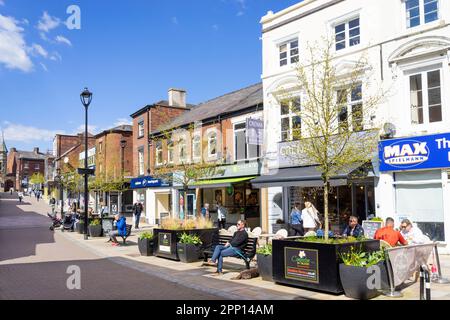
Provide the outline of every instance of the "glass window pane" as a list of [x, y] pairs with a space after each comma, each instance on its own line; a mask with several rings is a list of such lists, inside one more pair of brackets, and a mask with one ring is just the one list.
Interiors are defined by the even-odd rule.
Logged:
[[423, 124], [423, 110], [422, 105], [423, 107], [422, 94], [422, 79], [420, 74], [416, 75], [410, 76], [410, 89], [411, 119], [413, 124]]
[[290, 127], [290, 125], [289, 118], [287, 117], [281, 119], [281, 131], [289, 131]]
[[409, 9], [414, 7], [418, 7], [419, 5], [419, 0], [407, 0], [406, 3], [406, 9]]
[[359, 27], [359, 18], [355, 19], [349, 22], [349, 28], [351, 29], [357, 27]]
[[298, 52], [298, 48], [294, 48], [296, 49], [291, 49], [291, 56], [298, 55], [299, 51]]
[[427, 73], [428, 79], [427, 80], [428, 86], [429, 88], [440, 87], [440, 72], [439, 70], [435, 70]]
[[420, 16], [420, 11], [419, 7], [417, 7], [412, 9], [407, 13], [409, 14], [409, 18], [415, 18]]
[[336, 34], [335, 38], [336, 42], [346, 41], [345, 40], [345, 33], [338, 33], [340, 34]]
[[298, 40], [294, 40], [296, 41], [292, 41], [290, 44], [291, 49], [296, 48], [298, 48]]
[[235, 127], [234, 125], [235, 130], [245, 129], [246, 127], [246, 123], [238, 123], [240, 124], [235, 124]]
[[293, 56], [291, 59], [291, 63], [297, 63], [299, 60], [299, 56], [297, 55], [298, 56]]
[[440, 104], [441, 102], [441, 92], [440, 88], [436, 88], [432, 89], [429, 89], [428, 92], [429, 105], [431, 106], [433, 105]]
[[362, 104], [352, 105], [352, 121], [353, 131], [359, 131], [363, 130], [363, 111]]
[[362, 98], [362, 87], [363, 86], [359, 85], [352, 90], [351, 99], [352, 102], [361, 100]]
[[431, 122], [435, 122], [442, 121], [442, 110], [441, 105], [437, 105], [429, 108], [429, 121]]
[[414, 27], [420, 25], [420, 18], [418, 17], [416, 18], [415, 18], [408, 20], [408, 27]]
[[259, 154], [258, 153], [258, 145], [249, 144], [248, 146], [247, 144], [248, 150], [248, 157], [249, 159], [258, 158]]
[[283, 45], [281, 45], [280, 48], [280, 52], [286, 52], [287, 50], [287, 45], [285, 44]]
[[345, 23], [343, 24], [341, 24], [335, 27], [335, 32], [336, 34], [341, 32], [345, 31]]
[[438, 12], [436, 11], [437, 12], [432, 12], [428, 14], [425, 15], [425, 23], [428, 23], [434, 21], [438, 19]]
[[289, 114], [289, 101], [285, 101], [281, 102], [281, 115], [285, 115]]
[[357, 28], [351, 29], [349, 30], [350, 38], [357, 36], [359, 36], [360, 32], [360, 28], [359, 27]]
[[280, 53], [280, 59], [286, 59], [287, 57], [287, 52], [283, 52], [285, 53]]
[[238, 160], [242, 160], [246, 158], [246, 149], [245, 151], [246, 146], [245, 131], [240, 131], [235, 133], [235, 159]]
[[358, 45], [360, 42], [360, 37], [358, 37], [350, 39], [350, 41], [349, 45], [352, 46]]
[[283, 59], [285, 60], [280, 60], [280, 66], [288, 65], [287, 64], [287, 59]]
[[297, 97], [292, 100], [292, 107], [291, 109], [292, 113], [297, 114], [301, 111], [301, 102], [300, 97]]
[[343, 49], [345, 49], [345, 42], [339, 42], [341, 43], [336, 43], [336, 51]]

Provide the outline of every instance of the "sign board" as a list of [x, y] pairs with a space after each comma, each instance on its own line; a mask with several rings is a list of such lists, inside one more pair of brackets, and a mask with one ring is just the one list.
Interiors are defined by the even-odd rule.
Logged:
[[318, 250], [312, 249], [295, 248], [291, 247], [285, 247], [285, 252], [284, 256], [285, 260], [284, 267], [285, 265], [285, 278], [297, 280], [314, 283], [319, 283], [319, 273], [318, 254]]
[[144, 177], [136, 178], [131, 180], [130, 185], [131, 189], [147, 188], [154, 187], [167, 187], [170, 185], [160, 179], [155, 179], [149, 176], [146, 177]]
[[169, 233], [159, 233], [158, 236], [159, 237], [158, 241], [159, 247], [159, 251], [171, 254], [171, 234]]
[[262, 119], [248, 118], [246, 120], [246, 136], [247, 144], [259, 145], [263, 145], [264, 135], [264, 123]]
[[424, 136], [385, 140], [381, 141], [379, 145], [379, 149], [380, 171], [389, 171], [412, 170], [438, 168], [445, 168], [450, 167], [450, 133], [439, 134]]
[[362, 221], [362, 227], [364, 230], [364, 235], [369, 238], [372, 239], [374, 239], [375, 234], [377, 230], [383, 227], [384, 225], [383, 221], [373, 221], [366, 220]]

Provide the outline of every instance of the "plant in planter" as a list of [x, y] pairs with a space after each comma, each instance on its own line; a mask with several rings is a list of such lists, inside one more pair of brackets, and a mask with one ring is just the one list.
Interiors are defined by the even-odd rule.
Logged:
[[144, 232], [139, 235], [138, 242], [138, 247], [141, 255], [144, 256], [151, 256], [153, 255], [154, 243], [154, 236], [152, 232]]
[[369, 253], [352, 247], [349, 252], [340, 253], [340, 257], [343, 262], [339, 267], [340, 278], [346, 296], [351, 298], [363, 300], [371, 299], [379, 295], [381, 290], [387, 288], [387, 273], [385, 265], [385, 258], [384, 251], [382, 250]]
[[[102, 233], [102, 227], [100, 223], [100, 219], [96, 219], [92, 220], [88, 227], [89, 233], [91, 237], [101, 237]], [[83, 225], [84, 227], [84, 224]]]
[[80, 220], [77, 224], [77, 230], [79, 234], [83, 234], [85, 233], [84, 228], [84, 221]]
[[199, 257], [198, 249], [202, 242], [198, 235], [192, 234], [183, 233], [180, 238], [179, 242], [177, 244], [177, 251], [180, 261], [188, 263], [198, 261]]
[[369, 220], [372, 221], [376, 221], [383, 222], [383, 219], [379, 217], [375, 217]]
[[272, 246], [271, 244], [267, 244], [257, 249], [256, 254], [257, 252], [257, 259], [258, 271], [264, 281], [273, 281], [272, 255]]
[[285, 221], [281, 219], [277, 219], [275, 224], [272, 224], [272, 233], [275, 233], [281, 229], [289, 230], [289, 227], [287, 223], [285, 223]]

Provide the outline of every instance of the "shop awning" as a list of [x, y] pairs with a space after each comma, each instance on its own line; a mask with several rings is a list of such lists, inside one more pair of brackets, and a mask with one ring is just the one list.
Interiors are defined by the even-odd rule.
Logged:
[[220, 179], [202, 180], [196, 182], [191, 185], [190, 184], [190, 188], [217, 188], [228, 187], [235, 183], [243, 182], [251, 180], [255, 178], [256, 178], [256, 176], [253, 176], [249, 177], [227, 178]]
[[[253, 188], [259, 188], [287, 186], [312, 187], [318, 187], [323, 186], [320, 169], [316, 166], [308, 166], [306, 167], [284, 168], [276, 170], [271, 170], [268, 174], [256, 178], [251, 181]], [[355, 166], [338, 174], [331, 179], [330, 184], [332, 186], [346, 185], [349, 174], [360, 166]]]

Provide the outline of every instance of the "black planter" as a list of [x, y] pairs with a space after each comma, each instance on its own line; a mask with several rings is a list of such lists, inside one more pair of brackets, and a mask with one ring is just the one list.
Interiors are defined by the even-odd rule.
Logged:
[[177, 243], [181, 237], [182, 234], [185, 233], [192, 235], [197, 235], [201, 239], [202, 243], [199, 247], [197, 252], [198, 254], [198, 258], [201, 258], [203, 250], [209, 247], [212, 243], [213, 237], [218, 235], [218, 228], [214, 228], [210, 229], [204, 229], [182, 230], [154, 229], [153, 232], [155, 237], [154, 254], [156, 256], [170, 259], [178, 261], [180, 260], [178, 256], [177, 249]]
[[387, 270], [384, 262], [381, 262], [376, 265], [378, 267], [380, 279], [378, 288], [376, 288], [377, 283], [373, 281], [377, 274], [374, 271], [368, 272], [368, 268], [364, 267], [348, 266], [342, 263], [339, 267], [341, 282], [346, 296], [354, 299], [365, 300], [374, 298], [381, 294], [381, 291], [389, 289], [388, 283]]
[[258, 271], [263, 280], [268, 281], [272, 281], [273, 283], [273, 272], [272, 259], [272, 255], [269, 255], [257, 254], [257, 259]]
[[77, 232], [80, 234], [85, 234], [84, 225], [84, 223], [77, 223]]
[[178, 256], [180, 261], [187, 263], [189, 263], [199, 261], [199, 246], [193, 245], [194, 244], [177, 243], [177, 250]]
[[285, 230], [289, 231], [289, 225], [287, 224], [272, 224], [272, 233], [274, 234], [281, 229], [285, 229]]
[[376, 251], [380, 248], [378, 240], [369, 240], [351, 243], [333, 244], [309, 242], [304, 242], [292, 240], [276, 240], [274, 239], [272, 243], [273, 247], [273, 278], [275, 282], [303, 288], [316, 290], [336, 294], [344, 293], [339, 274], [340, 253], [347, 252], [353, 247], [357, 250], [359, 249], [369, 252]]
[[141, 255], [144, 256], [152, 256], [154, 251], [154, 240], [152, 239], [138, 239], [138, 247]]
[[88, 227], [89, 233], [91, 237], [101, 237], [102, 235], [102, 226], [100, 225], [89, 225]]

